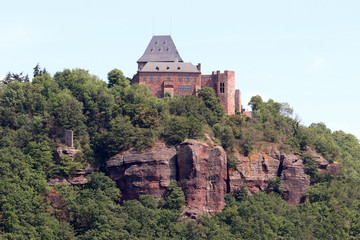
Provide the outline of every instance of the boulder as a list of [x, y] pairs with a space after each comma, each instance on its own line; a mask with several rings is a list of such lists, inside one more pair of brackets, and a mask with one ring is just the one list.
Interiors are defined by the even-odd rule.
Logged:
[[123, 200], [137, 199], [140, 195], [149, 194], [158, 198], [162, 196], [167, 189], [172, 179], [176, 180], [176, 151], [175, 147], [168, 147], [162, 142], [157, 142], [153, 147], [142, 152], [131, 150], [123, 152], [113, 157], [108, 161], [106, 163], [107, 168], [110, 178], [116, 181], [118, 187], [120, 188]]

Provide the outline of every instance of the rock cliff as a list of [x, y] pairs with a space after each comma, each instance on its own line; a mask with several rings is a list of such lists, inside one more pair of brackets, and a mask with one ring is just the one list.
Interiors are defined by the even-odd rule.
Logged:
[[164, 194], [172, 179], [176, 180], [177, 169], [176, 166], [176, 151], [175, 147], [167, 147], [163, 142], [157, 142], [154, 147], [143, 152], [141, 152], [130, 150], [117, 155], [113, 157], [106, 163], [109, 175], [112, 179], [116, 181], [117, 185], [120, 189], [124, 200], [136, 199], [143, 194], [149, 194], [159, 198]]
[[186, 213], [188, 216], [195, 217], [199, 214], [217, 212], [221, 211], [225, 205], [224, 196], [226, 192], [227, 168], [227, 157], [225, 152], [221, 146], [209, 146], [205, 143], [193, 140], [189, 140], [179, 146], [178, 153], [178, 161], [179, 183], [183, 190], [186, 198]]
[[[281, 181], [282, 197], [290, 204], [296, 204], [304, 201], [304, 195], [310, 186], [310, 181], [304, 170], [304, 165], [301, 155], [283, 153], [277, 148], [273, 146], [266, 150], [259, 150], [249, 156], [245, 156], [237, 153], [233, 156], [236, 164], [234, 168], [227, 168], [227, 155], [223, 148], [217, 145], [210, 145], [201, 141], [187, 140], [176, 148], [167, 146], [161, 142], [157, 142], [153, 148], [140, 152], [130, 150], [116, 155], [107, 162], [107, 167], [110, 177], [115, 180], [122, 193], [122, 199], [136, 199], [142, 194], [150, 194], [158, 198], [163, 196], [169, 185], [171, 180], [177, 180], [184, 192], [186, 200], [185, 215], [195, 218], [202, 213], [212, 213], [221, 211], [225, 205], [224, 196], [226, 192], [234, 193], [243, 187], [247, 188], [251, 194], [261, 191], [269, 190], [269, 183], [279, 177]], [[336, 174], [340, 166], [336, 164], [331, 164], [324, 158], [309, 150], [308, 152], [313, 155], [320, 171], [329, 171]]]

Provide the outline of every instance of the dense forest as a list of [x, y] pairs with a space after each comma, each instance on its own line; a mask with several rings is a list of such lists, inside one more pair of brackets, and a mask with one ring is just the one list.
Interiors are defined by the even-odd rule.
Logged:
[[[173, 97], [168, 95], [161, 99], [151, 96], [147, 86], [130, 83], [119, 69], [110, 70], [107, 83], [83, 69], [66, 69], [53, 75], [36, 65], [33, 79], [21, 74], [9, 73], [0, 85], [0, 239], [360, 239], [360, 145], [355, 136], [339, 131], [332, 132], [324, 123], [315, 123], [307, 127], [294, 117], [292, 108], [287, 103], [279, 103], [272, 100], [265, 101], [259, 96], [254, 96], [249, 103], [253, 112], [252, 118], [238, 114], [226, 116], [212, 88], [201, 88], [197, 96]], [[148, 195], [141, 196], [138, 200], [120, 201], [121, 192], [106, 174], [105, 163], [111, 156], [131, 148], [142, 150], [152, 146], [158, 139], [170, 145], [177, 145], [187, 139], [204, 139], [208, 134], [230, 154], [236, 150], [246, 155], [254, 151], [257, 142], [267, 142], [279, 144], [284, 152], [301, 153], [309, 147], [331, 162], [338, 162], [342, 166], [339, 174], [335, 175], [318, 173], [316, 164], [310, 157], [304, 158], [305, 170], [313, 184], [307, 194], [308, 201], [294, 206], [288, 205], [280, 196], [281, 189], [274, 187], [272, 191], [250, 195], [243, 189], [233, 195], [226, 194], [226, 208], [215, 216], [203, 215], [198, 220], [188, 219], [182, 215], [184, 194], [176, 182], [172, 182], [164, 198], [156, 199]], [[85, 185], [69, 186], [62, 184], [51, 186], [46, 181], [56, 177], [68, 178], [79, 168], [89, 164], [99, 170], [87, 176], [89, 182]], [[74, 130], [74, 145], [80, 152], [73, 161], [65, 157], [55, 162], [53, 156], [54, 150], [62, 144], [65, 129]], [[228, 165], [233, 164], [229, 158]]]

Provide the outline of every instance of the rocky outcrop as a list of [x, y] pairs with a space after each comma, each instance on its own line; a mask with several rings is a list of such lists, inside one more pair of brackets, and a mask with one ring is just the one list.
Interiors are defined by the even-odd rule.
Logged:
[[[290, 204], [296, 204], [304, 201], [304, 195], [310, 186], [310, 178], [305, 174], [302, 155], [296, 154], [289, 154], [281, 152], [276, 145], [265, 143], [264, 150], [258, 150], [254, 153], [246, 156], [237, 153], [231, 156], [233, 168], [227, 168], [227, 155], [222, 147], [195, 140], [187, 140], [176, 148], [167, 146], [161, 142], [157, 142], [154, 147], [142, 152], [131, 150], [124, 152], [113, 157], [106, 163], [109, 175], [116, 182], [122, 193], [122, 200], [137, 199], [141, 194], [150, 194], [157, 198], [163, 197], [169, 185], [171, 180], [177, 180], [184, 192], [186, 200], [185, 214], [190, 217], [195, 218], [199, 215], [206, 213], [212, 213], [221, 211], [225, 205], [224, 196], [226, 192], [234, 193], [243, 188], [247, 188], [251, 195], [259, 191], [271, 191], [270, 183], [277, 178], [281, 179], [282, 197]], [[313, 156], [319, 167], [319, 171], [327, 171], [333, 173], [339, 172], [339, 164], [331, 164], [325, 159], [310, 150], [306, 151]]]
[[178, 161], [179, 183], [184, 192], [186, 200], [186, 214], [191, 217], [195, 218], [200, 214], [218, 212], [222, 210], [225, 205], [224, 196], [226, 192], [227, 166], [227, 157], [225, 152], [221, 146], [214, 146], [212, 147], [202, 142], [193, 140], [189, 140], [179, 146], [178, 153]]
[[253, 154], [247, 157], [242, 155], [237, 155], [236, 157], [238, 162], [236, 170], [232, 169], [229, 170], [230, 191], [234, 193], [239, 190], [240, 187], [247, 187], [250, 194], [266, 190], [270, 182], [278, 176], [282, 181], [281, 187], [283, 190], [283, 197], [288, 203], [293, 204], [299, 203], [303, 201], [303, 197], [310, 185], [310, 181], [308, 177], [304, 172], [303, 163], [299, 155], [285, 154], [273, 151], [268, 153], [261, 152]]
[[290, 204], [296, 204], [304, 201], [304, 195], [310, 186], [310, 180], [308, 176], [304, 172], [304, 166], [302, 161], [299, 155], [286, 154], [281, 156], [284, 156], [279, 169], [281, 169], [281, 173], [280, 177], [282, 181], [281, 187], [283, 190], [282, 197]]
[[150, 194], [158, 198], [163, 195], [170, 183], [171, 179], [176, 179], [176, 151], [175, 147], [167, 147], [163, 142], [157, 142], [155, 146], [143, 152], [141, 152], [130, 150], [117, 155], [111, 158], [106, 164], [110, 178], [116, 181], [117, 185], [120, 189], [122, 194], [122, 199], [128, 200], [137, 198], [143, 194]]
[[246, 186], [251, 194], [261, 191], [265, 190], [268, 185], [270, 180], [279, 175], [280, 158], [278, 155], [273, 156], [269, 154], [259, 152], [246, 156], [240, 154], [236, 154], [235, 157], [237, 164], [235, 169], [229, 168], [229, 183], [231, 192], [236, 192], [242, 187]]
[[158, 198], [163, 196], [169, 185], [171, 180], [177, 180], [184, 191], [186, 202], [185, 214], [194, 218], [200, 214], [217, 212], [222, 210], [225, 205], [224, 196], [226, 192], [227, 166], [227, 159], [225, 151], [219, 145], [212, 146], [200, 141], [190, 140], [181, 144], [177, 150], [173, 147], [169, 147], [161, 142], [157, 142], [154, 147], [143, 152], [130, 150], [117, 155], [110, 159], [106, 164], [108, 171], [110, 177], [115, 180], [122, 193], [122, 200], [137, 199], [141, 194], [149, 194]]
[[[277, 177], [281, 179], [282, 197], [290, 204], [297, 204], [304, 201], [304, 194], [309, 190], [311, 182], [309, 176], [304, 173], [304, 164], [302, 159], [302, 155], [290, 154], [283, 153], [276, 149], [270, 149], [272, 151], [255, 153], [248, 156], [238, 155], [235, 156], [237, 162], [236, 169], [229, 169], [229, 180], [230, 192], [234, 193], [244, 186], [248, 189], [250, 194], [267, 190], [270, 182]], [[323, 173], [327, 171], [332, 174], [337, 174], [339, 171], [340, 165], [336, 163], [331, 164], [321, 156], [309, 149], [306, 154], [311, 154], [318, 165], [318, 171]]]
[[73, 162], [75, 159], [75, 157], [78, 152], [80, 152], [80, 150], [73, 148], [75, 147], [59, 146], [61, 147], [57, 147], [55, 152], [54, 155], [54, 159], [56, 163], [58, 163], [60, 158], [63, 155], [67, 155]]
[[95, 171], [97, 170], [89, 165], [85, 168], [79, 169], [77, 169], [75, 173], [73, 173], [71, 177], [67, 179], [66, 179], [62, 177], [51, 179], [48, 180], [48, 183], [50, 186], [58, 184], [64, 184], [68, 186], [73, 185], [82, 185], [88, 183], [88, 179], [85, 177]]
[[[48, 182], [49, 185], [64, 184], [69, 186], [72, 185], [82, 185], [87, 183], [88, 181], [86, 177], [89, 174], [95, 171], [95, 170], [89, 163], [85, 168], [79, 169], [78, 169], [74, 172], [70, 178], [66, 179], [62, 177], [55, 178], [53, 179], [49, 179]], [[65, 155], [68, 156], [71, 161], [75, 161], [76, 154], [80, 152], [80, 150], [73, 148], [75, 147], [59, 146], [61, 147], [57, 147], [56, 151], [54, 153], [54, 162], [58, 164], [60, 160], [61, 156]]]

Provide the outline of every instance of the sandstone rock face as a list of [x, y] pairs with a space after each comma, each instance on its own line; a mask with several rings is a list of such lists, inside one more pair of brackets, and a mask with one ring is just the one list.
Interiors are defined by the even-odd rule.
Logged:
[[303, 162], [300, 158], [300, 156], [292, 155], [285, 155], [280, 168], [282, 168], [281, 175], [282, 183], [281, 187], [283, 188], [283, 198], [290, 204], [296, 204], [301, 202], [305, 199], [302, 198], [310, 186], [310, 180], [308, 176], [304, 172], [304, 167]]
[[190, 140], [179, 145], [178, 154], [178, 174], [179, 183], [184, 192], [186, 200], [186, 215], [195, 218], [200, 214], [218, 212], [222, 210], [225, 206], [224, 195], [226, 192], [227, 168], [227, 157], [225, 152], [222, 147], [218, 146], [211, 147], [201, 141]]
[[[75, 173], [72, 174], [71, 178], [67, 179], [60, 177], [53, 179], [49, 179], [48, 182], [49, 185], [54, 185], [63, 183], [64, 184], [69, 186], [72, 185], [82, 185], [87, 183], [88, 181], [86, 178], [87, 175], [95, 171], [97, 169], [95, 169], [88, 164], [86, 168], [78, 169], [77, 169]], [[60, 146], [62, 147], [58, 147], [54, 153], [54, 161], [58, 164], [62, 155], [66, 155], [73, 161], [75, 160], [76, 154], [80, 152], [80, 150], [76, 149], [74, 147]]]
[[120, 189], [124, 200], [136, 199], [143, 194], [150, 194], [155, 197], [159, 198], [163, 195], [170, 183], [170, 180], [176, 179], [176, 151], [175, 147], [167, 147], [163, 142], [157, 142], [154, 147], [143, 152], [129, 151], [124, 152], [113, 157], [106, 163], [110, 178], [116, 181], [117, 185]]
[[253, 194], [259, 191], [264, 191], [268, 186], [270, 181], [276, 177], [280, 177], [282, 181], [283, 197], [288, 203], [293, 204], [299, 203], [303, 201], [303, 196], [310, 186], [310, 181], [308, 177], [304, 172], [301, 156], [290, 154], [283, 154], [275, 151], [268, 153], [255, 153], [247, 157], [242, 155], [237, 155], [237, 170], [229, 169], [229, 179], [230, 191], [233, 193], [237, 191], [241, 187], [247, 187], [250, 193]]
[[57, 148], [54, 154], [54, 159], [58, 164], [60, 157], [63, 155], [67, 155], [73, 162], [75, 159], [75, 157], [78, 152], [80, 152], [81, 151], [72, 147], [62, 146], [61, 147], [57, 147]]
[[255, 153], [248, 156], [249, 157], [238, 154], [235, 156], [238, 163], [237, 166], [237, 170], [229, 168], [229, 181], [231, 192], [236, 192], [241, 187], [246, 185], [248, 188], [251, 194], [261, 191], [265, 190], [268, 185], [269, 180], [277, 176], [279, 170], [280, 160], [278, 156], [272, 156], [268, 154], [264, 153]]
[[[304, 172], [304, 165], [301, 155], [281, 153], [275, 145], [266, 146], [264, 151], [260, 150], [248, 156], [235, 154], [236, 169], [227, 168], [227, 155], [223, 148], [217, 145], [211, 146], [201, 141], [187, 140], [176, 148], [167, 146], [161, 142], [157, 142], [154, 147], [143, 152], [138, 152], [130, 150], [117, 155], [112, 158], [106, 163], [109, 175], [117, 184], [121, 191], [123, 200], [136, 199], [143, 194], [150, 194], [157, 198], [162, 197], [170, 184], [170, 180], [177, 180], [184, 192], [186, 201], [185, 214], [193, 218], [205, 213], [212, 213], [221, 211], [225, 205], [224, 196], [226, 192], [234, 193], [243, 187], [248, 188], [250, 195], [260, 191], [268, 191], [271, 180], [277, 177], [282, 180], [283, 198], [290, 204], [296, 204], [304, 201], [304, 195], [310, 186], [310, 179]], [[311, 150], [306, 151], [313, 155], [320, 171], [328, 171], [332, 173], [337, 173], [341, 166], [336, 163], [331, 164], [326, 160]]]
[[58, 184], [62, 184], [62, 183], [68, 186], [73, 185], [83, 185], [87, 183], [88, 183], [88, 178], [87, 180], [86, 176], [96, 171], [97, 169], [94, 168], [89, 165], [85, 168], [79, 169], [77, 169], [75, 173], [72, 174], [71, 178], [67, 179], [60, 177], [61, 178], [50, 179], [49, 178], [48, 183], [50, 186]]

